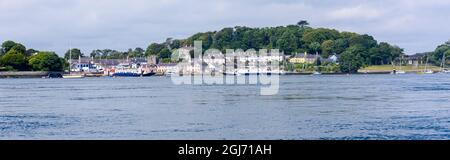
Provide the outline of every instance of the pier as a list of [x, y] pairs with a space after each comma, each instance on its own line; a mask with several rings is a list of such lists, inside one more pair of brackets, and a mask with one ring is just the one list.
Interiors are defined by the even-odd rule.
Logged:
[[12, 72], [0, 72], [0, 78], [62, 78], [63, 72], [45, 71], [16, 71]]

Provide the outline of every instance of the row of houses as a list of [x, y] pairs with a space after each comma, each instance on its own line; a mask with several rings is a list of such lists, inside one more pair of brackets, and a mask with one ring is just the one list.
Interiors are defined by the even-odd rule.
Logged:
[[297, 53], [292, 56], [288, 58], [290, 63], [297, 64], [311, 64], [315, 63], [318, 59], [323, 62], [336, 63], [338, 63], [339, 57], [339, 55], [335, 54], [332, 55], [327, 58], [324, 58], [319, 55], [307, 54], [306, 52], [303, 54], [299, 54]]
[[[204, 68], [212, 70], [217, 69], [216, 65], [217, 66], [222, 66], [227, 63], [234, 63], [244, 65], [245, 67], [260, 66], [266, 65], [271, 63], [275, 61], [279, 62], [302, 63], [314, 64], [318, 57], [321, 61], [337, 63], [338, 59], [338, 55], [333, 55], [325, 59], [319, 56], [305, 53], [303, 54], [297, 54], [290, 56], [284, 56], [270, 55], [270, 54], [263, 56], [251, 55], [251, 54], [238, 57], [211, 56], [205, 56], [202, 60], [196, 59], [191, 59], [187, 57], [183, 57], [190, 60], [191, 65], [186, 65], [182, 70], [194, 72], [201, 72], [200, 68]], [[173, 70], [177, 67], [177, 63], [158, 63], [156, 56], [151, 56], [146, 58], [113, 59], [97, 59], [86, 57], [82, 57], [78, 59], [71, 59], [71, 71], [76, 72], [103, 72], [109, 69], [114, 68], [119, 65], [124, 64], [152, 65], [157, 73], [165, 73], [171, 70]], [[182, 50], [182, 52], [190, 52], [187, 50]], [[184, 55], [190, 55], [189, 53]]]

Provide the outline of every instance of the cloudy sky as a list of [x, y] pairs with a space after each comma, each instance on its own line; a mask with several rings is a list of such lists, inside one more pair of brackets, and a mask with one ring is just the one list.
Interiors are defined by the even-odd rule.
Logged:
[[224, 27], [242, 26], [259, 27], [275, 26], [293, 24], [302, 19], [308, 20], [313, 27], [329, 27], [347, 31], [351, 31], [373, 35], [378, 40], [395, 44], [405, 49], [408, 54], [433, 50], [438, 45], [450, 39], [450, 0], [314, 0], [94, 0], [0, 0], [0, 41], [12, 40], [23, 43], [28, 47], [43, 50], [52, 50], [61, 54], [70, 47], [78, 47], [88, 54], [93, 49], [101, 49], [108, 48], [120, 50], [137, 47], [146, 48], [150, 42], [163, 42], [167, 37], [184, 38], [194, 33], [198, 32], [218, 30]]

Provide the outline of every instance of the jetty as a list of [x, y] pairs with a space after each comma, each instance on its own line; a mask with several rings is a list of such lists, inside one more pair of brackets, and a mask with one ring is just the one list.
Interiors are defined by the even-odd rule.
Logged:
[[45, 71], [10, 71], [6, 72], [0, 72], [0, 78], [62, 78], [63, 72]]

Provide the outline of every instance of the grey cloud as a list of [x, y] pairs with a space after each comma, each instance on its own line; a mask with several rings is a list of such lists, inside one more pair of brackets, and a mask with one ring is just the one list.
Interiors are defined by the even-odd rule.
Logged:
[[70, 46], [80, 48], [88, 54], [92, 49], [103, 48], [109, 48], [123, 50], [136, 47], [146, 47], [149, 43], [163, 41], [166, 37], [184, 38], [194, 33], [213, 30], [240, 25], [255, 27], [274, 26], [292, 24], [301, 19], [308, 19], [314, 27], [327, 27], [374, 35], [376, 39], [396, 44], [406, 49], [407, 53], [412, 53], [433, 50], [434, 47], [450, 38], [449, 15], [450, 2], [445, 0], [381, 0], [377, 1], [361, 0], [344, 0], [340, 1], [330, 0], [305, 0], [301, 1], [291, 0], [249, 0], [245, 1], [237, 0], [139, 0], [25, 0], [0, 0], [0, 41], [9, 39], [25, 43], [29, 47], [45, 50], [53, 50], [61, 54]]

